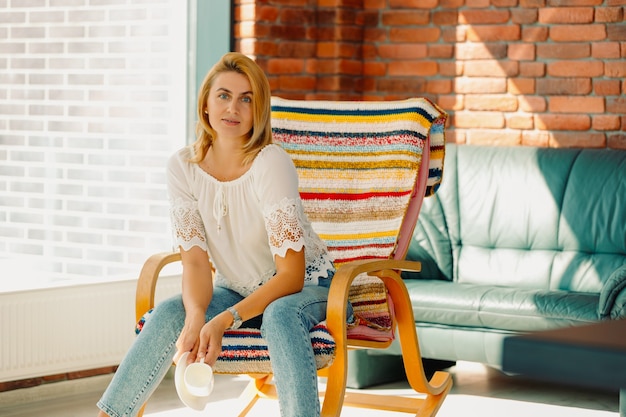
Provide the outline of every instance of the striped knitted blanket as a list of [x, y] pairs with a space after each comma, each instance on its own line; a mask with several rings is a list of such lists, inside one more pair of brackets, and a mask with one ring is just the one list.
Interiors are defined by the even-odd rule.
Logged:
[[426, 99], [413, 99], [401, 101], [373, 102], [294, 101], [273, 97], [272, 102], [272, 126], [274, 141], [282, 146], [292, 157], [299, 175], [301, 195], [306, 213], [316, 231], [326, 243], [338, 266], [352, 260], [378, 258], [386, 259], [393, 255], [404, 218], [417, 181], [423, 158], [428, 162], [428, 177], [425, 189], [416, 193], [423, 195], [433, 194], [442, 180], [444, 148], [444, 128], [446, 114]]
[[[289, 100], [273, 97], [272, 102], [272, 127], [274, 141], [282, 146], [291, 156], [298, 172], [300, 191], [305, 211], [315, 230], [326, 243], [337, 267], [354, 260], [373, 259], [404, 258], [423, 196], [433, 195], [441, 182], [443, 167], [446, 113], [426, 99], [418, 98], [400, 101], [366, 102], [308, 101]], [[354, 281], [349, 296], [360, 325], [348, 328], [348, 337], [384, 341], [393, 338], [392, 308], [384, 286], [378, 278], [360, 276]], [[417, 204], [416, 209], [408, 211], [411, 204]], [[428, 165], [428, 171], [420, 168], [423, 163]]]
[[[267, 343], [261, 335], [260, 330], [255, 328], [241, 328], [234, 330], [226, 330], [222, 340], [222, 350], [213, 369], [215, 373], [234, 374], [240, 374], [251, 373], [268, 374], [272, 373]], [[321, 369], [328, 366], [334, 358], [335, 342], [323, 321], [310, 330], [309, 334], [315, 357], [317, 369]], [[135, 328], [135, 333], [138, 335], [152, 315], [153, 308], [141, 317]]]

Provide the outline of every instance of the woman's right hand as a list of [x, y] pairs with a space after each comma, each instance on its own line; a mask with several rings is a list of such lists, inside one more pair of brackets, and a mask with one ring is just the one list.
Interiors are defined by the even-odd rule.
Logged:
[[174, 358], [174, 362], [177, 362], [181, 355], [189, 351], [190, 353], [187, 358], [188, 364], [196, 362], [200, 338], [200, 332], [205, 323], [206, 319], [204, 313], [197, 312], [199, 313], [191, 314], [187, 313], [182, 331], [176, 342], [177, 352]]
[[183, 268], [182, 277], [182, 297], [186, 315], [184, 325], [176, 344], [178, 351], [175, 356], [175, 360], [186, 352], [191, 352], [188, 356], [188, 364], [196, 361], [199, 343], [200, 332], [206, 321], [206, 310], [212, 298], [213, 291], [212, 282], [212, 271], [207, 252], [197, 246], [193, 246], [190, 250], [180, 249]]

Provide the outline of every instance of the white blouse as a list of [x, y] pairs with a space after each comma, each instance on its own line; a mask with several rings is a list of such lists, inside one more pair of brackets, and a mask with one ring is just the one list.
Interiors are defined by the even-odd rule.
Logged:
[[222, 182], [207, 173], [197, 164], [189, 162], [194, 152], [191, 145], [176, 152], [169, 160], [167, 173], [171, 215], [175, 246], [187, 250], [196, 245], [207, 252], [216, 271], [214, 284], [219, 286], [226, 287], [246, 296], [270, 279], [276, 272], [274, 256], [284, 257], [288, 249], [296, 251], [305, 250], [306, 266], [305, 285], [318, 285], [318, 278], [328, 277], [328, 270], [334, 271], [334, 266], [323, 242], [313, 230], [304, 212], [298, 191], [298, 177], [291, 158], [279, 145], [271, 144], [262, 149], [256, 157], [248, 171], [235, 180]]

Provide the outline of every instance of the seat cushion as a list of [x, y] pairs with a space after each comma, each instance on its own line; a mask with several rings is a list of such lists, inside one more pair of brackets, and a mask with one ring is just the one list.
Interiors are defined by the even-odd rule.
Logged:
[[[267, 343], [263, 338], [259, 329], [251, 328], [242, 328], [226, 331], [222, 340], [222, 350], [214, 367], [214, 372], [230, 374], [255, 373], [268, 374], [272, 372]], [[317, 369], [321, 369], [330, 365], [334, 359], [335, 349], [335, 341], [329, 332], [324, 321], [311, 329], [309, 334], [314, 352]]]
[[[353, 307], [355, 320], [348, 326], [347, 335], [348, 339], [371, 340], [384, 342], [393, 340], [394, 336], [392, 316], [393, 308], [383, 283], [379, 278], [362, 275], [356, 278], [350, 289], [349, 298]], [[231, 374], [254, 373], [265, 374], [272, 373], [267, 344], [258, 328], [241, 328], [233, 330], [226, 330], [222, 342], [222, 350], [214, 367], [214, 372]], [[321, 369], [330, 365], [334, 359], [336, 344], [324, 321], [311, 329], [309, 334], [314, 352], [317, 369]], [[136, 324], [135, 333], [139, 334], [150, 317], [153, 310], [151, 308]]]
[[[214, 367], [214, 372], [219, 373], [235, 374], [250, 373], [268, 374], [272, 373], [267, 344], [261, 333], [260, 329], [252, 328], [241, 328], [233, 330], [227, 330], [224, 334], [222, 341], [222, 350]], [[329, 332], [325, 322], [321, 322], [310, 330], [309, 334], [314, 351], [317, 369], [321, 369], [331, 364], [335, 353], [335, 341]], [[135, 333], [139, 334], [145, 324], [150, 318], [153, 310], [151, 308], [136, 324]]]

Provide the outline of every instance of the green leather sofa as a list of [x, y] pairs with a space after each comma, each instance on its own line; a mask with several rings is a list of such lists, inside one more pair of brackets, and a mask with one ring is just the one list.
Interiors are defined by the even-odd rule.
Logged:
[[[434, 196], [425, 199], [406, 258], [422, 261], [422, 272], [403, 275], [410, 293], [422, 355], [429, 360], [440, 360], [449, 365], [458, 360], [478, 362], [497, 368], [501, 366], [503, 338], [513, 334], [587, 323], [600, 320], [626, 318], [626, 151], [601, 149], [581, 149], [447, 145], [442, 185]], [[382, 355], [367, 351], [350, 351], [349, 386], [357, 388], [403, 378], [403, 369], [397, 343]]]

